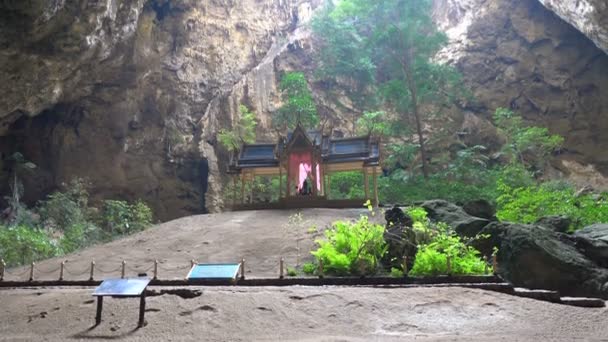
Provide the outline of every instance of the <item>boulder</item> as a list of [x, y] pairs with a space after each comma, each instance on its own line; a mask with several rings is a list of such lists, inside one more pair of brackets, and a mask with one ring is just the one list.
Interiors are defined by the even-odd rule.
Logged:
[[427, 211], [429, 219], [430, 219], [436, 222], [444, 222], [454, 228], [459, 235], [467, 237], [475, 237], [486, 225], [490, 223], [490, 220], [484, 218], [473, 216], [464, 211], [461, 207], [443, 200], [432, 200], [430, 201], [425, 201], [421, 206]]
[[489, 234], [490, 238], [477, 242], [477, 247], [486, 253], [497, 247], [498, 274], [516, 286], [537, 289], [547, 289], [559, 291], [562, 295], [581, 296], [593, 296], [608, 299], [608, 270], [600, 267], [582, 253], [573, 245], [563, 241], [559, 238], [564, 235], [539, 225], [530, 225], [500, 222], [493, 222], [486, 226], [480, 233]]
[[383, 263], [387, 268], [394, 267], [402, 268], [403, 256], [408, 256], [408, 269], [412, 268], [417, 249], [416, 235], [412, 228], [413, 222], [412, 218], [396, 206], [385, 211], [385, 218], [386, 222], [385, 231], [383, 237], [388, 246], [387, 252], [383, 258]]
[[572, 222], [571, 218], [567, 216], [561, 215], [553, 215], [549, 216], [543, 217], [537, 220], [535, 224], [539, 225], [552, 230], [563, 233], [567, 232]]
[[593, 224], [575, 232], [572, 236], [575, 242], [576, 246], [582, 253], [602, 267], [608, 268], [608, 224]]
[[490, 202], [486, 200], [481, 199], [479, 200], [475, 200], [467, 202], [462, 208], [467, 214], [492, 221], [497, 221], [496, 214], [496, 208]]

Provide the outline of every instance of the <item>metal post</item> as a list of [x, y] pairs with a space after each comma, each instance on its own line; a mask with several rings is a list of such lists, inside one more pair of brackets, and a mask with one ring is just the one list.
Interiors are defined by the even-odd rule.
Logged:
[[30, 282], [34, 280], [34, 271], [35, 263], [33, 262], [32, 261], [30, 271], [30, 275], [29, 280]]
[[408, 256], [404, 256], [403, 259], [403, 272], [404, 276], [407, 276], [408, 272], [407, 257]]
[[139, 316], [138, 327], [140, 328], [144, 326], [144, 319], [146, 302], [145, 299], [145, 288], [141, 295], [140, 302], [140, 307]]
[[319, 259], [319, 263], [318, 274], [319, 278], [323, 278], [323, 263], [322, 259]]
[[89, 280], [92, 281], [94, 280], [95, 263], [95, 262], [96, 261], [92, 261], [91, 264], [90, 272], [90, 276]]
[[241, 263], [241, 277], [240, 275], [241, 280], [244, 280], [245, 278], [245, 260], [246, 259], [242, 258]]
[[0, 281], [2, 281], [4, 280], [4, 276], [5, 272], [6, 264], [3, 258], [2, 260], [1, 258], [0, 263]]
[[102, 313], [103, 303], [103, 296], [97, 296], [97, 306], [96, 315], [95, 322], [96, 320], [96, 325], [99, 325], [101, 322]]
[[125, 274], [126, 262], [124, 259], [122, 262], [121, 274], [121, 278], [123, 279], [125, 278]]
[[280, 260], [280, 264], [279, 269], [280, 267], [280, 273], [279, 271], [280, 275], [279, 278], [282, 279], [284, 278], [284, 258], [281, 257]]
[[157, 279], [158, 271], [158, 260], [155, 260], [154, 263], [154, 274], [153, 279], [155, 280]]
[[59, 281], [63, 281], [64, 276], [64, 272], [65, 264], [67, 261], [68, 260], [65, 260], [61, 262], [60, 268]]
[[449, 255], [448, 254], [446, 259], [447, 263], [447, 275], [451, 275], [452, 272], [451, 267], [452, 269], [451, 264], [451, 256]]
[[492, 257], [493, 263], [493, 273], [496, 274], [498, 273], [498, 266], [497, 255], [493, 255]]

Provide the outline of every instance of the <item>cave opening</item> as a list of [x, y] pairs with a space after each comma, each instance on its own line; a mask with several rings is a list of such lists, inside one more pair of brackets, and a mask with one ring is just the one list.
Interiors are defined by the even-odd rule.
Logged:
[[201, 191], [201, 209], [203, 213], [208, 213], [206, 205], [206, 194], [208, 190], [209, 165], [207, 159], [203, 158], [199, 164], [199, 172]]
[[149, 4], [152, 9], [156, 14], [156, 18], [158, 21], [162, 21], [171, 11], [171, 2], [168, 0], [153, 0], [149, 2]]

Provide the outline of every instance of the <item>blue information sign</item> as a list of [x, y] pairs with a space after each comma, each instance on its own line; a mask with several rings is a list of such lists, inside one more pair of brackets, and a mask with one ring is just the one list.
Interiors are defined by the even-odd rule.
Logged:
[[198, 264], [193, 266], [189, 273], [187, 277], [189, 279], [210, 279], [214, 280], [225, 279], [235, 279], [241, 266], [240, 263], [225, 263], [221, 264]]
[[102, 282], [94, 291], [93, 296], [140, 296], [148, 285], [152, 279], [146, 278], [127, 278], [125, 279], [107, 279]]

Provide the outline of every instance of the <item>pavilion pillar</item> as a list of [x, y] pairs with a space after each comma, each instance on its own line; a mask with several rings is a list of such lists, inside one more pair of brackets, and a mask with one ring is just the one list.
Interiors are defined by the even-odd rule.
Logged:
[[240, 202], [242, 206], [244, 204], [244, 200], [245, 182], [245, 176], [244, 172], [241, 172], [241, 198]]
[[286, 195], [285, 197], [287, 198], [291, 196], [291, 182], [290, 165], [288, 160], [287, 166], [287, 170], [286, 189]]
[[282, 189], [283, 185], [282, 174], [282, 166], [279, 162], [279, 194], [278, 199], [280, 200], [282, 197], [283, 190]]
[[374, 203], [377, 208], [379, 205], [378, 193], [377, 176], [377, 168], [375, 165], [373, 168], [373, 178], [374, 196]]
[[321, 194], [324, 196], [326, 196], [326, 192], [325, 175], [325, 165], [323, 164], [321, 164], [320, 169], [320, 173], [321, 181], [320, 179], [321, 190]]
[[312, 194], [313, 196], [317, 196], [318, 194], [317, 188], [316, 173], [316, 168], [318, 167], [318, 163], [313, 159], [312, 165], [311, 176], [311, 180], [313, 184], [311, 184]]
[[236, 174], [233, 174], [232, 176], [233, 194], [232, 202], [233, 210], [236, 205], [237, 201], [237, 187]]
[[369, 194], [369, 185], [368, 172], [366, 167], [365, 166], [362, 170], [364, 181], [365, 200], [366, 200], [370, 199]]
[[249, 203], [252, 204], [253, 202], [254, 187], [255, 179], [255, 174], [253, 174], [251, 175], [250, 188], [250, 196]]

